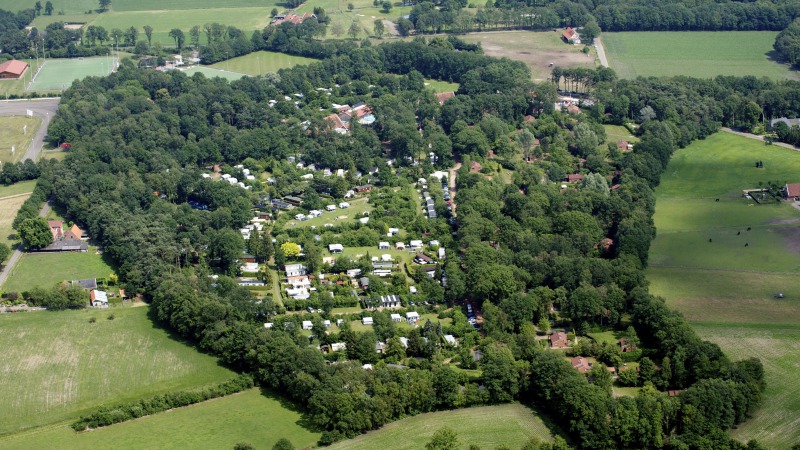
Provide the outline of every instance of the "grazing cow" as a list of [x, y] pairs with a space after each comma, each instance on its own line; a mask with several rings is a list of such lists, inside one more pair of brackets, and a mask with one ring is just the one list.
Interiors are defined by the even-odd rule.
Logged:
[[719, 198], [717, 198], [716, 197], [715, 202], [719, 202]]
[[746, 242], [745, 247], [748, 247], [749, 245], [749, 243], [747, 243]]
[[749, 227], [748, 226], [747, 231], [751, 231], [751, 227]]
[[739, 230], [737, 233], [737, 236], [741, 234], [741, 233]]
[[710, 244], [712, 241], [712, 240], [710, 237], [708, 241]]

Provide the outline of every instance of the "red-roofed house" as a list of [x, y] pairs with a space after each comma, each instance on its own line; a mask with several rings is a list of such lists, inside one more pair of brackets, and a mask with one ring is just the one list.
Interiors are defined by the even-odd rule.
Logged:
[[347, 126], [345, 124], [340, 117], [336, 114], [331, 114], [322, 119], [327, 122], [329, 126], [329, 129], [341, 134], [346, 134], [348, 130]]
[[17, 79], [21, 77], [29, 67], [29, 64], [25, 62], [17, 60], [11, 60], [0, 64], [0, 79]]
[[783, 189], [783, 194], [785, 199], [790, 200], [800, 200], [800, 183], [794, 183], [790, 184], [786, 184]]
[[297, 25], [308, 19], [316, 16], [311, 13], [306, 13], [302, 15], [292, 14], [284, 15], [278, 15], [274, 17], [271, 23], [273, 25], [278, 25], [282, 23], [287, 22]]
[[572, 366], [576, 369], [581, 373], [587, 373], [591, 369], [591, 365], [585, 358], [581, 357], [574, 357], [571, 361]]
[[58, 220], [49, 220], [48, 223], [51, 232], [53, 236], [54, 241], [61, 239], [63, 235], [63, 222]]
[[83, 236], [83, 232], [77, 225], [73, 224], [73, 225], [68, 231], [64, 233], [64, 238], [68, 240], [81, 240], [82, 236]]
[[568, 182], [569, 183], [574, 183], [583, 181], [585, 175], [581, 174], [569, 174], [565, 176], [564, 181]]
[[565, 41], [575, 43], [575, 44], [579, 44], [580, 42], [580, 38], [579, 34], [575, 30], [570, 27], [569, 27], [562, 33], [562, 37], [563, 37]]
[[569, 105], [567, 108], [567, 112], [570, 114], [580, 114], [581, 112], [581, 110], [579, 106], [575, 105]]
[[445, 92], [443, 93], [437, 93], [436, 96], [438, 101], [440, 105], [443, 105], [446, 101], [455, 96], [455, 92]]
[[470, 172], [475, 173], [480, 172], [482, 169], [482, 165], [476, 161], [472, 161], [470, 168]]
[[566, 333], [562, 331], [558, 331], [549, 336], [551, 347], [554, 348], [559, 349], [567, 347], [569, 341]]

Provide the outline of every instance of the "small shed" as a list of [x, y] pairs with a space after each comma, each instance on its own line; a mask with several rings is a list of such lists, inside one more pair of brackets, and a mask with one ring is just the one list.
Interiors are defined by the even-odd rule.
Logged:
[[378, 246], [379, 250], [389, 250], [390, 248], [390, 244], [389, 242], [381, 241], [383, 242], [379, 242]]
[[402, 316], [401, 316], [398, 314], [394, 313], [390, 315], [390, 317], [393, 322], [400, 323], [402, 320]]
[[373, 325], [373, 318], [371, 317], [363, 317], [362, 320], [362, 324], [365, 325]]
[[411, 311], [406, 313], [406, 319], [409, 324], [416, 323], [418, 322], [420, 317], [418, 312], [413, 311]]
[[311, 330], [313, 326], [313, 323], [310, 321], [302, 321], [302, 329], [305, 330]]

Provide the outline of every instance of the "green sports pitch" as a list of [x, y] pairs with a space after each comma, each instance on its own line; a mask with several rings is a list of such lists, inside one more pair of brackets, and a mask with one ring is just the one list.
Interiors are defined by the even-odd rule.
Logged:
[[63, 59], [48, 59], [43, 65], [27, 88], [28, 91], [59, 91], [68, 88], [74, 80], [78, 80], [90, 76], [103, 76], [108, 75], [115, 66], [116, 58], [108, 56], [108, 57], [81, 58]]

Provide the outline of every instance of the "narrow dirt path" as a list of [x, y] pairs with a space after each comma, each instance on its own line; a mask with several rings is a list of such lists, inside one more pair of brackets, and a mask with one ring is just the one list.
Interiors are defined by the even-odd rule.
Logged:
[[594, 39], [594, 44], [596, 48], [598, 57], [602, 66], [609, 67], [608, 61], [606, 56], [602, 42], [600, 36]]
[[[757, 140], [764, 142], [765, 140], [763, 136], [755, 135], [749, 133], [745, 133], [733, 130], [731, 128], [723, 127], [722, 130], [729, 133], [752, 139]], [[800, 151], [800, 148], [799, 148], [787, 143], [774, 141], [772, 144], [778, 146], [786, 148], [797, 151]]]

